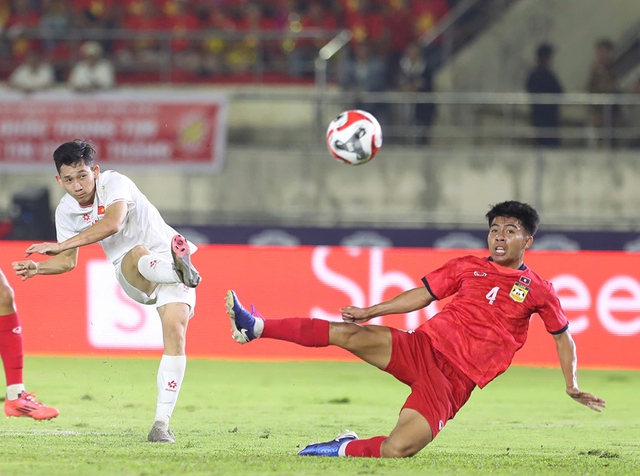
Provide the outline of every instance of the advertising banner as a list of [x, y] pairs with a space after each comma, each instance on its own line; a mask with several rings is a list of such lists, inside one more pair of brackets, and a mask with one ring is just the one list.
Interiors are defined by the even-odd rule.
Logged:
[[[340, 320], [339, 308], [349, 305], [367, 306], [392, 297], [402, 291], [421, 285], [421, 277], [450, 259], [470, 252], [466, 250], [401, 249], [328, 247], [268, 247], [237, 245], [202, 245], [192, 259], [204, 278], [198, 289], [195, 316], [189, 324], [187, 346], [188, 356], [227, 359], [294, 360], [355, 360], [347, 351], [332, 347], [317, 349], [264, 339], [241, 346], [232, 340], [229, 320], [225, 312], [224, 297], [227, 289], [234, 289], [245, 306], [253, 305], [267, 318], [303, 316], [332, 320]], [[94, 245], [81, 249], [79, 264], [72, 272], [56, 276], [37, 276], [22, 283], [13, 272], [10, 263], [23, 257], [29, 242], [0, 242], [0, 266], [12, 285], [23, 326], [27, 353], [32, 355], [159, 356], [163, 347], [159, 319], [154, 308], [133, 303], [121, 290], [115, 279], [112, 267], [105, 259], [99, 246]], [[640, 369], [640, 256], [634, 253], [614, 252], [554, 252], [529, 250], [526, 256], [526, 264], [554, 284], [570, 322], [570, 329], [577, 345], [580, 367]], [[516, 355], [514, 364], [558, 367], [554, 338], [544, 330], [539, 316], [533, 315], [527, 343]], [[444, 303], [436, 302], [424, 310], [377, 319], [374, 323], [412, 330], [437, 313]], [[488, 253], [479, 249], [470, 253], [483, 257]]]
[[186, 168], [217, 170], [221, 167], [225, 152], [227, 107], [226, 96], [192, 92], [137, 91], [116, 90], [108, 92], [81, 95], [61, 91], [36, 93], [26, 97], [16, 92], [0, 93], [0, 168], [52, 167], [52, 152], [62, 143], [79, 138], [89, 140], [97, 150], [100, 163], [107, 167], [124, 166], [180, 166]]

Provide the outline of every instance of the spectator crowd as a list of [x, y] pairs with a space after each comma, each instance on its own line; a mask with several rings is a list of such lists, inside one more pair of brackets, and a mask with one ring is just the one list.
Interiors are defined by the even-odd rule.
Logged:
[[82, 56], [80, 37], [97, 40], [106, 59], [111, 60], [118, 72], [156, 72], [167, 64], [184, 79], [251, 72], [256, 68], [294, 78], [313, 76], [313, 63], [319, 49], [341, 29], [348, 29], [352, 34], [350, 51], [354, 56], [363, 43], [392, 74], [398, 71], [400, 58], [408, 44], [424, 35], [451, 10], [453, 0], [107, 0], [0, 0], [0, 63], [15, 65], [26, 61], [34, 52], [53, 66], [58, 82], [67, 78], [71, 64]]
[[[424, 48], [420, 41], [434, 32], [433, 28], [462, 0], [29, 0], [0, 0], [0, 78], [16, 89], [32, 93], [64, 82], [73, 90], [83, 92], [113, 88], [118, 83], [169, 81], [174, 83], [215, 81], [236, 82], [313, 82], [318, 51], [342, 29], [351, 32], [350, 44], [339, 52], [333, 65], [333, 77], [344, 90], [359, 93], [387, 91], [433, 92], [433, 73], [441, 62], [441, 37]], [[385, 125], [401, 115], [403, 124], [412, 126], [413, 144], [429, 143], [429, 130], [437, 114], [435, 104], [420, 103], [403, 105], [401, 110], [391, 111], [389, 104], [358, 101], [354, 106], [369, 110]], [[531, 124], [535, 130], [533, 143], [540, 147], [562, 146], [562, 110], [558, 104], [534, 104], [531, 108]], [[601, 39], [595, 46], [594, 61], [584, 91], [591, 93], [621, 93], [612, 65], [613, 42]], [[552, 67], [553, 45], [544, 43], [536, 49], [536, 63], [523, 86], [531, 93], [562, 94], [562, 82]], [[602, 144], [602, 134], [615, 135], [615, 131], [631, 121], [632, 114], [617, 105], [590, 107], [585, 121], [594, 131], [595, 143]], [[640, 92], [640, 78], [633, 91]]]

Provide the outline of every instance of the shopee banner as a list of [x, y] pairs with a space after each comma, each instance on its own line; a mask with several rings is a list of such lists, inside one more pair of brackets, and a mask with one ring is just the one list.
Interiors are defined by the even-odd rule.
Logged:
[[226, 96], [184, 92], [176, 93], [116, 90], [87, 96], [58, 91], [36, 93], [28, 97], [15, 92], [0, 93], [0, 167], [53, 167], [52, 153], [61, 143], [78, 138], [88, 139], [98, 151], [100, 163], [106, 166], [150, 166], [158, 167], [177, 165], [183, 167], [217, 169], [221, 167], [225, 149], [227, 105]]
[[[349, 304], [365, 306], [390, 298], [404, 290], [421, 285], [421, 277], [448, 260], [469, 252], [458, 250], [355, 248], [327, 247], [266, 247], [210, 245], [201, 247], [192, 259], [204, 278], [198, 289], [196, 314], [189, 324], [187, 346], [189, 356], [231, 359], [315, 359], [355, 360], [347, 351], [334, 347], [315, 349], [266, 339], [239, 346], [232, 339], [223, 299], [227, 289], [233, 288], [246, 306], [253, 304], [267, 318], [303, 316], [339, 321], [339, 308]], [[10, 263], [23, 257], [29, 242], [0, 242], [0, 266], [12, 285], [23, 326], [27, 354], [157, 356], [163, 347], [159, 319], [154, 308], [137, 304], [124, 294], [115, 280], [113, 270], [97, 244], [81, 249], [79, 265], [71, 273], [55, 276], [39, 276], [23, 282], [13, 273]], [[538, 252], [531, 250], [526, 254], [526, 264], [554, 284], [571, 323], [570, 328], [577, 344], [580, 367], [640, 368], [640, 254], [618, 252]], [[546, 333], [538, 316], [533, 315], [527, 342], [513, 362], [525, 365], [558, 365], [554, 338]], [[375, 323], [407, 329], [413, 329], [437, 313], [442, 304], [437, 302], [425, 309], [405, 315], [389, 316], [379, 319]], [[487, 252], [475, 251], [480, 257]]]

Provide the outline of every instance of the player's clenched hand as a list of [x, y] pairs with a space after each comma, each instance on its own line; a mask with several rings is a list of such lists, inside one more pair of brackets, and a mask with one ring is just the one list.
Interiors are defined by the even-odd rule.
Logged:
[[30, 256], [32, 254], [37, 253], [47, 255], [57, 255], [62, 251], [59, 243], [41, 243], [39, 244], [32, 244], [26, 251], [26, 257]]
[[604, 400], [586, 392], [584, 392], [577, 388], [567, 389], [567, 394], [575, 400], [580, 403], [584, 405], [597, 412], [601, 412], [601, 408], [605, 408], [606, 405]]
[[23, 261], [13, 262], [12, 266], [18, 276], [21, 276], [23, 281], [36, 275], [38, 271], [38, 265], [33, 261]]
[[347, 306], [347, 307], [340, 309], [341, 314], [344, 321], [352, 323], [365, 322], [371, 318], [366, 316], [365, 310], [361, 308], [353, 306]]

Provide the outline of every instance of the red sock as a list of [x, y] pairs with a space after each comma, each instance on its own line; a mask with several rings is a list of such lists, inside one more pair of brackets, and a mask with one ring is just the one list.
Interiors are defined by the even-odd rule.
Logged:
[[13, 313], [5, 316], [0, 316], [0, 356], [3, 362], [7, 386], [17, 384], [23, 383], [23, 365], [24, 361], [23, 348], [23, 340], [22, 331], [17, 313]]
[[325, 347], [329, 345], [329, 321], [319, 319], [295, 317], [284, 319], [264, 319], [264, 328], [260, 337], [282, 340], [291, 342], [308, 347]]
[[385, 436], [377, 436], [369, 439], [355, 440], [346, 444], [345, 451], [345, 455], [353, 457], [368, 457], [381, 458], [381, 443], [388, 438]]

